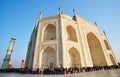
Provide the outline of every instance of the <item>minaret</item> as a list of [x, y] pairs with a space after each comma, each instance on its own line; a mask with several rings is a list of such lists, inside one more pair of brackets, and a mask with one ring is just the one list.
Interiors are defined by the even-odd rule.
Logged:
[[1, 69], [7, 69], [9, 64], [11, 55], [13, 50], [14, 42], [15, 44], [16, 37], [12, 37], [14, 38], [11, 38], [10, 44], [7, 50], [6, 56], [5, 57], [3, 61], [3, 63]]

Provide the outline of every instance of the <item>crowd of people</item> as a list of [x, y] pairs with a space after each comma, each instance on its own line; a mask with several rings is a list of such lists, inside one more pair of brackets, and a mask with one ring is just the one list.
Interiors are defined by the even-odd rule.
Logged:
[[105, 70], [116, 69], [120, 68], [120, 66], [116, 65], [111, 65], [113, 66], [101, 66], [87, 67], [79, 68], [75, 67], [67, 68], [56, 68], [50, 69], [51, 68], [44, 69], [42, 72], [40, 69], [39, 73], [42, 74], [66, 74], [79, 73], [88, 72], [92, 71], [96, 71]]
[[120, 63], [117, 64], [119, 65], [105, 66], [101, 66], [87, 67], [78, 68], [76, 67], [66, 68], [60, 67], [62, 68], [55, 68], [51, 67], [53, 68], [39, 69], [39, 68], [35, 70], [31, 69], [26, 69], [28, 68], [22, 69], [17, 68], [15, 69], [0, 69], [0, 72], [14, 72], [28, 74], [26, 73], [33, 74], [67, 74], [80, 73], [94, 71], [106, 70], [115, 69], [119, 69], [120, 67]]

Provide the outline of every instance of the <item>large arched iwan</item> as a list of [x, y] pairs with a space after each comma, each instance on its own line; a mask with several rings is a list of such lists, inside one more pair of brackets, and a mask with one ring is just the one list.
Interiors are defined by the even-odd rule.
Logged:
[[87, 38], [89, 49], [90, 51], [93, 64], [93, 66], [100, 66], [107, 65], [107, 64], [103, 51], [102, 47], [99, 40], [98, 39], [92, 32], [91, 32], [87, 34]]

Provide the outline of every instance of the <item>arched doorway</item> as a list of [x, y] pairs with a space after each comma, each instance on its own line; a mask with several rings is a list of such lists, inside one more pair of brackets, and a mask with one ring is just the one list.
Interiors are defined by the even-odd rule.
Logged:
[[67, 26], [66, 31], [67, 29], [67, 39], [73, 41], [77, 42], [77, 38], [75, 29], [71, 26]]
[[77, 49], [73, 47], [71, 48], [70, 48], [68, 52], [69, 52], [70, 58], [70, 63], [71, 67], [80, 67], [81, 65], [80, 55]]
[[42, 54], [42, 67], [50, 67], [52, 64], [52, 66], [56, 65], [56, 52], [52, 47], [49, 47], [45, 48]]
[[110, 59], [112, 63], [112, 65], [116, 65], [116, 63], [112, 55], [110, 53]]
[[106, 48], [106, 49], [110, 50], [110, 48], [107, 41], [105, 39], [104, 41]]
[[51, 24], [48, 24], [44, 31], [44, 36], [43, 40], [45, 41], [46, 40], [55, 40], [56, 38], [56, 29], [55, 25]]
[[93, 66], [100, 66], [107, 65], [107, 63], [104, 55], [103, 50], [99, 41], [97, 37], [91, 32], [87, 34], [87, 38], [90, 51], [93, 64]]

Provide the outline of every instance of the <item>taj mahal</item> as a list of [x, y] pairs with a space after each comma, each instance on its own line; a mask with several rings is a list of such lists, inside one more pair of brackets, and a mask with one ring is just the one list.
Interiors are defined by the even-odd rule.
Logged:
[[114, 54], [108, 39], [106, 34], [105, 31], [101, 34], [96, 23], [94, 24], [91, 23], [76, 15], [76, 11], [74, 9], [73, 11], [74, 15], [73, 17], [67, 16], [69, 15], [62, 14], [62, 10], [63, 9], [59, 8], [59, 14], [54, 16], [50, 16], [45, 18], [42, 18], [42, 13], [41, 11], [39, 19], [36, 20], [36, 23], [30, 38], [28, 49], [26, 57], [25, 67], [34, 69], [35, 68], [48, 68], [49, 66], [58, 67], [70, 68], [71, 67], [86, 67], [101, 66], [105, 66], [116, 65], [117, 63], [117, 61]]

